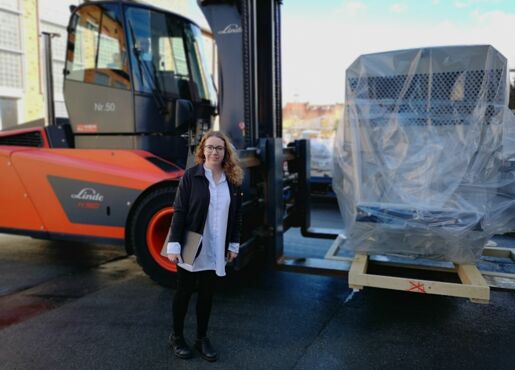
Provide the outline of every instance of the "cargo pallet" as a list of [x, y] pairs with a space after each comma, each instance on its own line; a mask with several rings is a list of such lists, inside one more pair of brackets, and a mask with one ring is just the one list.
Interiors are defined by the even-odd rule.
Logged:
[[[348, 278], [350, 288], [361, 290], [366, 286], [369, 287], [398, 290], [410, 292], [443, 295], [467, 298], [476, 303], [489, 303], [490, 295], [490, 288], [481, 274], [475, 265], [455, 264], [455, 271], [459, 277], [462, 283], [453, 283], [392, 276], [372, 274], [367, 273], [368, 263], [368, 256], [363, 254], [356, 254], [352, 263]], [[406, 265], [405, 268], [419, 268], [421, 267]]]
[[[345, 239], [340, 235], [334, 242], [324, 258], [350, 263], [348, 278], [350, 288], [360, 290], [366, 287], [371, 287], [404, 291], [416, 293], [442, 295], [467, 298], [474, 303], [489, 303], [490, 295], [490, 287], [504, 289], [515, 290], [515, 274], [480, 270], [476, 265], [468, 264], [452, 264], [448, 262], [433, 262], [426, 260], [424, 264], [408, 259], [390, 258], [386, 256], [370, 256], [359, 252], [353, 257], [337, 256], [341, 246]], [[370, 263], [386, 266], [399, 268], [444, 272], [456, 274], [459, 279], [458, 283], [398, 276], [394, 274], [373, 274], [368, 271]], [[515, 264], [515, 251], [511, 249], [494, 247], [495, 243], [489, 243], [483, 252], [483, 256], [509, 259]]]

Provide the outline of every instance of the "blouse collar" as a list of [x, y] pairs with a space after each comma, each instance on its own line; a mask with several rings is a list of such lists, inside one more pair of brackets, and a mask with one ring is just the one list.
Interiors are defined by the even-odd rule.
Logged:
[[[213, 174], [212, 170], [205, 166], [207, 165], [203, 164], [203, 168], [205, 172], [206, 177], [214, 182]], [[226, 176], [224, 171], [222, 169], [222, 173], [219, 184], [225, 181], [226, 181]]]

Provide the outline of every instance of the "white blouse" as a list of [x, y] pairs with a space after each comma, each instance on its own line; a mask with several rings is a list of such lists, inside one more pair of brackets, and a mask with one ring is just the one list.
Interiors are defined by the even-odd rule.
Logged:
[[[225, 174], [223, 173], [218, 183], [215, 183], [211, 170], [204, 166], [205, 175], [209, 183], [210, 199], [206, 221], [202, 237], [202, 247], [198, 256], [191, 266], [181, 262], [177, 265], [184, 269], [192, 272], [210, 270], [214, 270], [219, 277], [226, 276], [225, 269], [226, 262], [225, 257], [225, 243], [227, 230], [229, 209], [231, 200], [229, 188]], [[181, 247], [179, 243], [175, 242], [170, 242], [167, 246], [167, 254], [180, 254]], [[235, 253], [239, 252], [239, 243], [229, 243], [229, 250]]]

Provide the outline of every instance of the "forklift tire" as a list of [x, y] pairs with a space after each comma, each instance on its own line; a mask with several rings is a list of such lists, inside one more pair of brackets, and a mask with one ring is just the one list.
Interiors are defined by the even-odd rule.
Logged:
[[172, 205], [175, 198], [176, 191], [175, 187], [168, 186], [153, 190], [141, 198], [137, 203], [128, 224], [128, 239], [129, 245], [133, 248], [138, 263], [146, 274], [153, 280], [159, 284], [168, 287], [176, 287], [176, 273], [177, 265], [159, 254], [169, 229], [173, 213]]

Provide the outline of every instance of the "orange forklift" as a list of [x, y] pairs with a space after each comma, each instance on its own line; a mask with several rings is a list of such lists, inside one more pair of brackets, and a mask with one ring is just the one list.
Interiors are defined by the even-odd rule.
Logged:
[[289, 227], [301, 227], [304, 235], [335, 238], [336, 233], [309, 229], [309, 147], [305, 141], [294, 142], [284, 149], [282, 143], [280, 72], [280, 0], [240, 0], [234, 1], [199, 1], [200, 5], [210, 24], [219, 51], [220, 89], [218, 97], [209, 71], [200, 28], [185, 17], [132, 1], [94, 1], [71, 7], [64, 74], [64, 93], [69, 119], [54, 118], [52, 100], [50, 99], [48, 124], [43, 121], [19, 125], [13, 130], [0, 132], [0, 175], [2, 186], [0, 194], [0, 232], [48, 239], [123, 244], [129, 254], [134, 254], [145, 273], [160, 284], [174, 285], [176, 266], [159, 253], [173, 215], [172, 206], [177, 185], [184, 169], [192, 164], [194, 149], [203, 133], [211, 128], [215, 116], [220, 115], [220, 128], [232, 138], [245, 171], [242, 242], [241, 251], [234, 267], [240, 270], [259, 252], [271, 263], [282, 262], [283, 234]]

